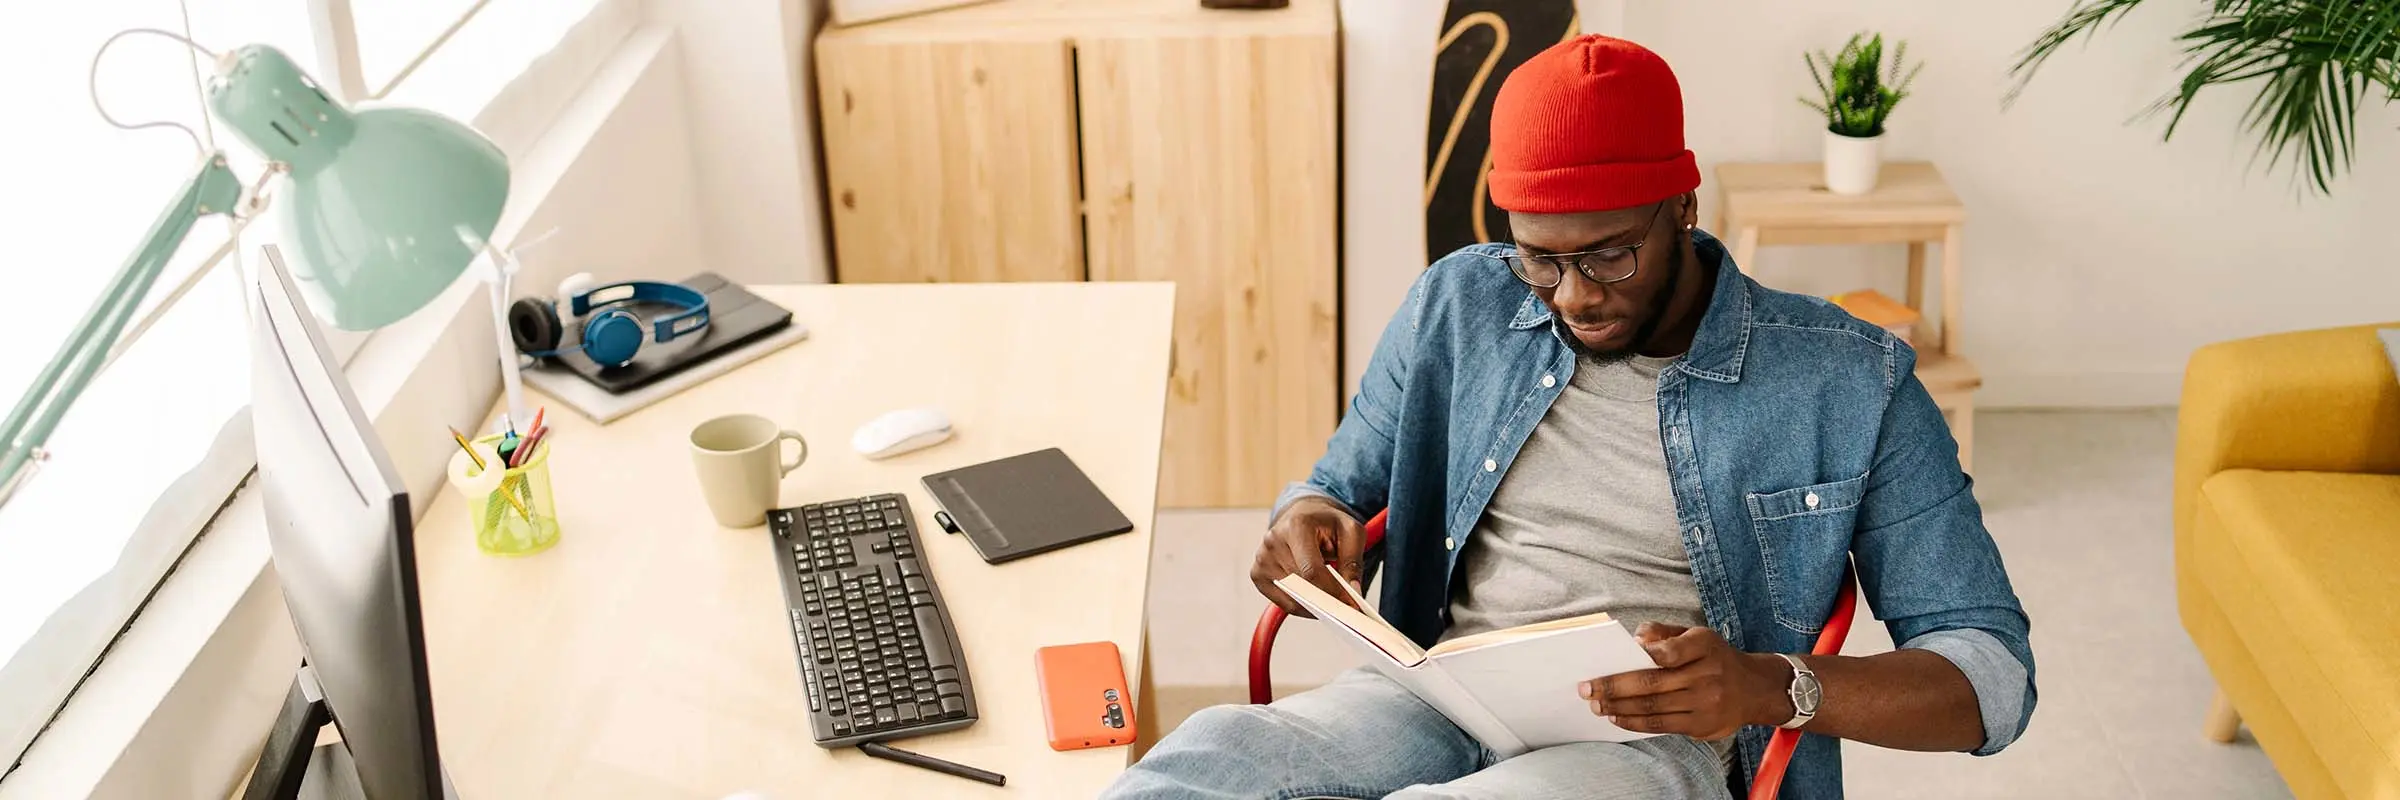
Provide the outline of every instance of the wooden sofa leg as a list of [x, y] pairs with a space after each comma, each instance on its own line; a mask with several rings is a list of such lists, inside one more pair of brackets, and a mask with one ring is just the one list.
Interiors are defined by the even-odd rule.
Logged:
[[2212, 698], [2204, 723], [2204, 735], [2213, 742], [2230, 743], [2236, 739], [2240, 723], [2239, 713], [2221, 689]]

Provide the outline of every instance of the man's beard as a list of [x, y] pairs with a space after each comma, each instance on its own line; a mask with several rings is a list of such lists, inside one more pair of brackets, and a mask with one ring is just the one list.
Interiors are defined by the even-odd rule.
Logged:
[[1640, 352], [1645, 345], [1649, 344], [1665, 321], [1678, 289], [1686, 266], [1685, 250], [1680, 241], [1673, 245], [1668, 261], [1666, 281], [1652, 301], [1648, 319], [1637, 329], [1624, 348], [1607, 351], [1596, 351], [1577, 343], [1580, 348], [1601, 360], [1613, 360], [1625, 358]]

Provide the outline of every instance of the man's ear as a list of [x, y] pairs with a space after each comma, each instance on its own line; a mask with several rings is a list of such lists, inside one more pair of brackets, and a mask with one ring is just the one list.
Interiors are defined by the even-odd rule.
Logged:
[[1697, 197], [1696, 192], [1687, 192], [1682, 195], [1681, 211], [1678, 216], [1678, 224], [1688, 231], [1693, 229], [1698, 221], [1697, 208]]

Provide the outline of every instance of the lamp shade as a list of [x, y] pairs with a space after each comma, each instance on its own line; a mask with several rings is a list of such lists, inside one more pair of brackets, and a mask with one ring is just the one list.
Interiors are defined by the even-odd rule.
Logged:
[[462, 123], [428, 111], [398, 106], [350, 110], [328, 96], [279, 50], [254, 44], [225, 54], [207, 91], [210, 108], [244, 141], [270, 159], [289, 166], [289, 185], [276, 197], [271, 210], [288, 238], [285, 249], [291, 272], [317, 312], [338, 329], [365, 330], [390, 324], [421, 308], [446, 289], [474, 259], [496, 226], [508, 191], [509, 171], [505, 156], [493, 143]]

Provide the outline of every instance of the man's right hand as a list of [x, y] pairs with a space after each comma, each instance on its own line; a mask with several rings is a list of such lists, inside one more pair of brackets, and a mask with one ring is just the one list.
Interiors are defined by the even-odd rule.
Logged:
[[1346, 580], [1354, 586], [1360, 586], [1365, 535], [1362, 525], [1334, 503], [1318, 496], [1296, 500], [1271, 524], [1255, 558], [1250, 577], [1263, 596], [1292, 615], [1314, 617], [1272, 582], [1288, 575], [1300, 574], [1336, 598], [1348, 597], [1333, 581]]

